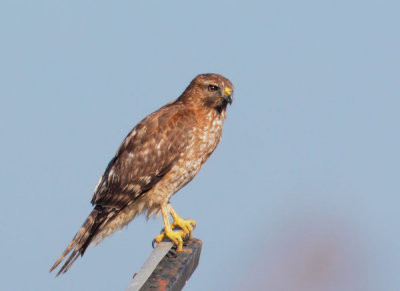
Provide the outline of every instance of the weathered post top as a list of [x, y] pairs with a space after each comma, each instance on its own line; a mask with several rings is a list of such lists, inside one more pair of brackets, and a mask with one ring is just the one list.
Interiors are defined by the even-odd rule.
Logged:
[[176, 291], [181, 290], [196, 268], [199, 262], [202, 243], [199, 239], [193, 238], [184, 243], [183, 251], [177, 253], [172, 242], [160, 242], [150, 255], [137, 274], [135, 274], [126, 291], [147, 290], [161, 290]]

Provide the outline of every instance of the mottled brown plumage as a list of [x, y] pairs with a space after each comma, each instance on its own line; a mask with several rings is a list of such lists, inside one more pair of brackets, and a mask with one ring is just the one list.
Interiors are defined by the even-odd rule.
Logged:
[[[155, 239], [158, 243], [165, 237], [170, 238], [178, 247], [180, 251], [182, 247], [182, 240], [187, 234], [191, 235], [195, 222], [183, 220], [175, 213], [169, 203], [171, 196], [189, 182], [197, 173], [220, 141], [227, 104], [232, 102], [233, 85], [229, 80], [220, 75], [214, 74], [201, 74], [194, 79], [178, 99], [166, 105], [148, 116], [135, 126], [125, 139], [116, 154], [107, 167], [96, 188], [91, 203], [96, 206], [66, 249], [50, 270], [54, 270], [70, 252], [70, 255], [58, 273], [65, 273], [79, 256], [84, 254], [87, 247], [92, 243], [97, 244], [105, 237], [127, 224], [137, 215], [146, 211], [148, 217], [156, 213], [162, 212], [166, 231]], [[168, 218], [169, 213], [173, 218], [175, 223], [170, 224]], [[173, 230], [178, 226], [180, 231]]]

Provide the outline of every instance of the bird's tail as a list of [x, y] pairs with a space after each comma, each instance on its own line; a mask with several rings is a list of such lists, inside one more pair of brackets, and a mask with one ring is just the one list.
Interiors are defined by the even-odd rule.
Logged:
[[64, 259], [72, 250], [72, 252], [69, 257], [61, 268], [57, 274], [57, 276], [68, 271], [68, 270], [79, 256], [80, 255], [82, 256], [89, 245], [96, 237], [100, 233], [104, 226], [108, 222], [111, 217], [115, 215], [115, 210], [111, 208], [107, 208], [99, 206], [96, 206], [90, 214], [82, 226], [76, 234], [65, 250], [62, 254], [50, 269], [49, 272], [52, 272]]

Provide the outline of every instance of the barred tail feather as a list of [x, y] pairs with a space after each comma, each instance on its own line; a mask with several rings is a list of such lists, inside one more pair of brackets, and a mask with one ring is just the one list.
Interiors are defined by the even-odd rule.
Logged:
[[90, 214], [82, 226], [78, 231], [74, 237], [65, 250], [50, 269], [49, 272], [52, 272], [65, 258], [72, 250], [72, 252], [69, 257], [61, 268], [57, 274], [57, 276], [68, 271], [68, 270], [79, 256], [80, 255], [82, 256], [92, 241], [101, 230], [108, 221], [111, 216], [115, 215], [115, 209], [105, 208], [100, 206], [96, 206]]

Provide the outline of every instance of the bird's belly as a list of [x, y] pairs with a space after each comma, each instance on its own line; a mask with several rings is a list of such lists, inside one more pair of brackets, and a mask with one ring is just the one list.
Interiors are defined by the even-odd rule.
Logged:
[[221, 135], [218, 131], [216, 132], [212, 131], [208, 133], [208, 138], [202, 136], [202, 134], [198, 135], [200, 142], [193, 142], [192, 144], [197, 146], [188, 147], [186, 151], [181, 156], [181, 157], [171, 169], [152, 190], [151, 194], [153, 202], [160, 204], [167, 203], [170, 197], [191, 181], [201, 168], [203, 164], [215, 149], [219, 141]]

